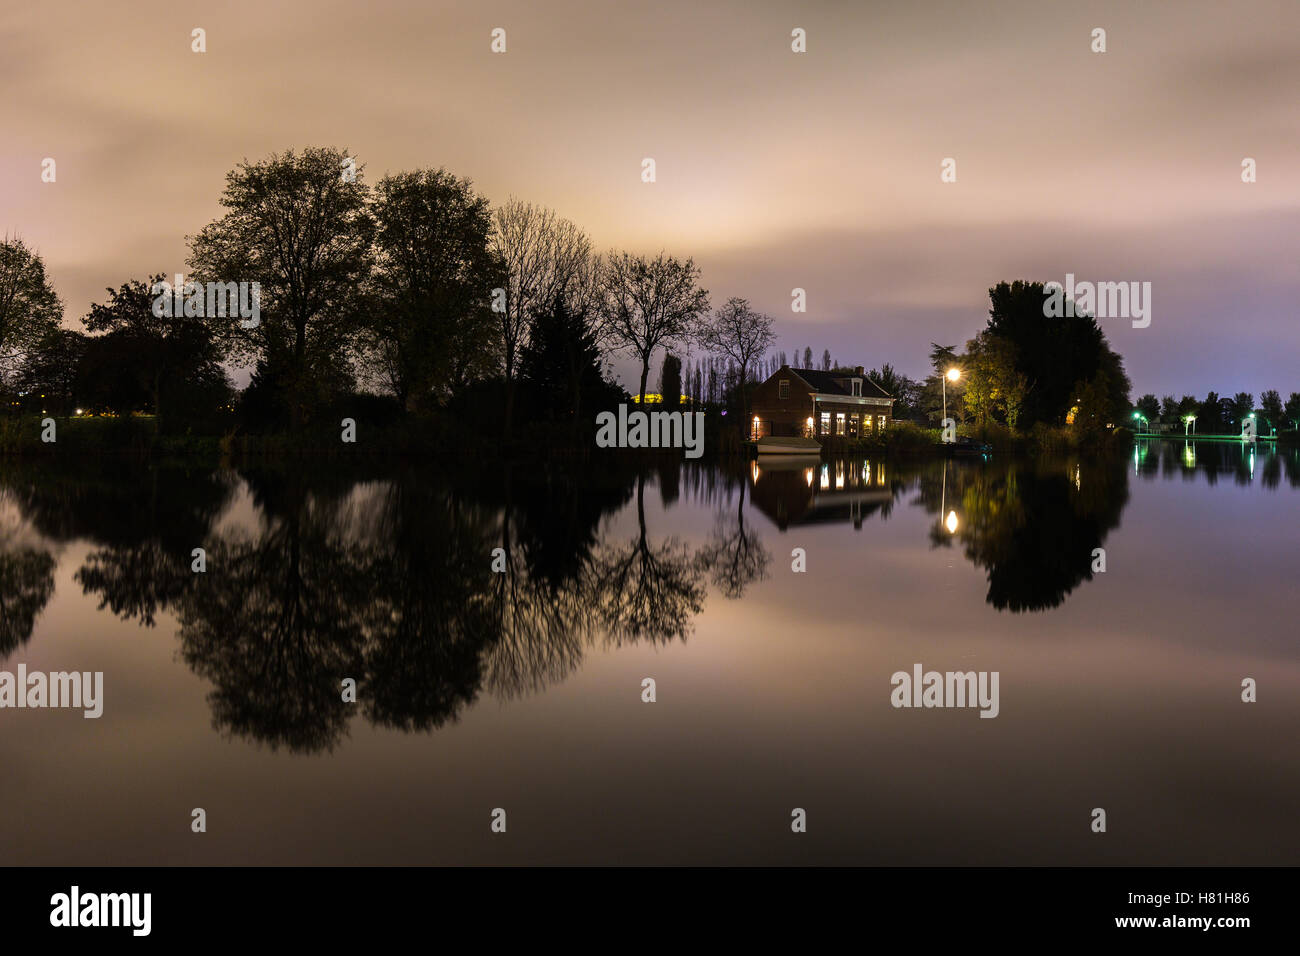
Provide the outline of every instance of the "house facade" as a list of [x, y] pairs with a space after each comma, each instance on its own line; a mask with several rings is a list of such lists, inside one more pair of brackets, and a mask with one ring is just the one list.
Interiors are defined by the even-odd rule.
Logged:
[[862, 365], [851, 371], [829, 372], [783, 366], [754, 390], [749, 434], [750, 438], [795, 436], [819, 438], [830, 436], [849, 438], [864, 437], [883, 431], [890, 424], [894, 399], [866, 376]]

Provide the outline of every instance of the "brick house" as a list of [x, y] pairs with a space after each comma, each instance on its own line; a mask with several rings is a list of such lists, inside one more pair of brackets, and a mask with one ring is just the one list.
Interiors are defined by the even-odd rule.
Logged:
[[862, 365], [851, 371], [840, 370], [831, 372], [783, 367], [754, 389], [749, 437], [820, 437], [830, 435], [851, 438], [870, 435], [885, 430], [891, 419], [894, 399], [866, 376]]

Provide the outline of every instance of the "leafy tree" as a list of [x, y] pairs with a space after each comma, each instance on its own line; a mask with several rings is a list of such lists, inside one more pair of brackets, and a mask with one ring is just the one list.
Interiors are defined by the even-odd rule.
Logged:
[[920, 384], [901, 374], [889, 362], [876, 369], [871, 369], [866, 373], [866, 377], [895, 399], [893, 410], [893, 418], [901, 420], [906, 420], [914, 417], [918, 409], [920, 400]]
[[1282, 426], [1284, 421], [1284, 409], [1280, 394], [1275, 390], [1267, 390], [1261, 395], [1260, 406], [1264, 420], [1273, 430]]
[[1160, 413], [1160, 403], [1154, 394], [1148, 393], [1139, 398], [1135, 408], [1149, 421], [1157, 421]]
[[75, 406], [78, 375], [87, 340], [86, 336], [78, 332], [55, 327], [46, 331], [27, 351], [16, 381], [17, 389], [24, 394], [23, 406], [35, 411], [64, 415], [70, 414]]
[[229, 173], [220, 204], [228, 211], [191, 238], [190, 266], [197, 281], [243, 281], [260, 283], [260, 323], [248, 329], [232, 319], [225, 328], [237, 357], [262, 362], [266, 372], [278, 380], [289, 398], [292, 421], [301, 423], [310, 402], [327, 396], [330, 388], [343, 380], [361, 331], [359, 293], [370, 270], [370, 241], [373, 224], [367, 209], [367, 189], [358, 170], [355, 176], [343, 175], [350, 158], [346, 150], [312, 147], [298, 154], [291, 150], [256, 163], [243, 162]]
[[1109, 378], [1109, 373], [1102, 367], [1093, 378], [1076, 388], [1077, 404], [1073, 425], [1082, 442], [1096, 442], [1106, 435], [1106, 425], [1114, 423], [1115, 418], [1111, 410], [1112, 387]]
[[942, 346], [932, 341], [929, 357], [935, 375], [944, 375], [952, 367], [958, 363], [955, 346]]
[[1254, 411], [1254, 398], [1251, 393], [1239, 392], [1232, 398], [1232, 416], [1234, 425], [1238, 425]]
[[1210, 390], [1196, 412], [1198, 430], [1204, 434], [1218, 434], [1224, 430], [1220, 399], [1216, 392]]
[[1110, 422], [1118, 421], [1129, 407], [1129, 382], [1120, 357], [1110, 349], [1105, 336], [1093, 317], [1086, 315], [1045, 315], [1046, 292], [1042, 283], [1019, 281], [999, 284], [989, 290], [991, 306], [986, 331], [1014, 345], [1016, 370], [1025, 376], [1025, 394], [1020, 419], [1023, 428], [1039, 423], [1060, 424], [1077, 401], [1077, 390], [1092, 382], [1102, 382], [1110, 389], [1100, 413]]
[[46, 277], [42, 258], [17, 237], [6, 237], [0, 244], [0, 374], [10, 374], [15, 370], [25, 352], [58, 326], [62, 316], [63, 306]]
[[1300, 429], [1300, 393], [1296, 392], [1291, 392], [1284, 406], [1284, 415], [1291, 425], [1293, 429]]
[[385, 177], [376, 184], [373, 201], [375, 261], [366, 334], [371, 347], [369, 362], [406, 409], [426, 408], [454, 385], [492, 372], [501, 334], [491, 310], [491, 289], [504, 281], [500, 261], [488, 247], [492, 228], [488, 201], [474, 192], [471, 182], [440, 169], [405, 172]]
[[[215, 327], [205, 318], [154, 315], [154, 287], [164, 279], [160, 273], [146, 281], [128, 280], [116, 290], [109, 288], [106, 302], [93, 304], [82, 321], [88, 332], [105, 333], [115, 339], [107, 348], [95, 348], [95, 358], [105, 354], [125, 354], [131, 357], [123, 370], [133, 374], [137, 381], [136, 392], [142, 391], [148, 396], [152, 412], [161, 419], [175, 412], [174, 418], [212, 410], [204, 404], [224, 404], [229, 398], [229, 383], [221, 366], [222, 352]], [[106, 371], [116, 379], [115, 393], [120, 397], [125, 389], [121, 375], [98, 362], [101, 382]], [[115, 409], [124, 412], [132, 410], [133, 404]]]
[[623, 252], [610, 255], [602, 267], [599, 288], [602, 318], [614, 347], [629, 352], [641, 362], [639, 400], [643, 405], [651, 360], [656, 351], [687, 341], [708, 308], [708, 292], [698, 286], [700, 271], [692, 259], [681, 261], [661, 253], [653, 259]]
[[1027, 386], [1025, 376], [1016, 368], [1016, 350], [1010, 342], [985, 331], [967, 344], [967, 352], [960, 361], [966, 375], [962, 395], [967, 411], [979, 426], [987, 425], [995, 416], [1000, 416], [1010, 428], [1016, 428], [1023, 408]]
[[812, 355], [813, 355], [811, 347], [805, 347], [803, 354], [803, 363], [802, 367], [806, 369], [812, 369]]

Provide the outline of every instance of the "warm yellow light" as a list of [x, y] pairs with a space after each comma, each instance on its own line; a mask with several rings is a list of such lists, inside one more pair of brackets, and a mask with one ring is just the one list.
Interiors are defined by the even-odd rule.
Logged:
[[958, 519], [954, 509], [954, 511], [950, 511], [945, 521], [945, 525], [950, 534], [955, 533], [958, 527]]
[[954, 367], [948, 370], [947, 377], [950, 381], [957, 381], [960, 376], [960, 370]]

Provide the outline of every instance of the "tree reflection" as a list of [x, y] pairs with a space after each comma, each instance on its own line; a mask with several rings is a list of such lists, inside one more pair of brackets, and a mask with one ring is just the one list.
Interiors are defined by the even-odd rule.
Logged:
[[638, 534], [623, 546], [605, 546], [593, 566], [593, 581], [598, 619], [607, 639], [616, 645], [642, 641], [661, 644], [677, 639], [683, 640], [693, 631], [693, 617], [702, 611], [706, 590], [703, 580], [705, 561], [674, 536], [653, 544], [647, 529], [645, 506], [645, 477], [638, 475], [636, 491]]
[[989, 584], [986, 601], [995, 608], [1015, 612], [1038, 611], [1056, 607], [1083, 581], [1092, 579], [1093, 550], [1102, 546], [1107, 534], [1117, 526], [1128, 496], [1123, 459], [1102, 459], [1086, 463], [1075, 461], [1060, 463], [1027, 462], [961, 467], [944, 463], [922, 476], [921, 501], [938, 518], [930, 531], [932, 543], [945, 546], [959, 541], [969, 561], [986, 570]]
[[210, 541], [207, 574], [182, 595], [178, 610], [182, 658], [195, 672], [215, 685], [209, 696], [214, 725], [224, 731], [295, 751], [330, 750], [345, 733], [352, 706], [342, 701], [341, 680], [348, 677], [361, 680], [367, 618], [370, 613], [369, 555], [350, 534], [339, 498], [309, 493], [300, 485], [276, 481], [272, 487], [254, 488], [263, 506], [265, 529], [254, 537], [236, 533]]
[[45, 607], [54, 591], [54, 577], [55, 559], [48, 551], [17, 545], [0, 548], [0, 660], [3, 660], [31, 638], [36, 619]]
[[749, 585], [766, 577], [771, 556], [755, 531], [745, 526], [745, 502], [748, 483], [742, 479], [739, 484], [738, 504], [734, 515], [723, 511], [718, 514], [709, 540], [701, 552], [702, 565], [710, 569], [712, 582], [727, 599], [735, 599], [742, 596]]

